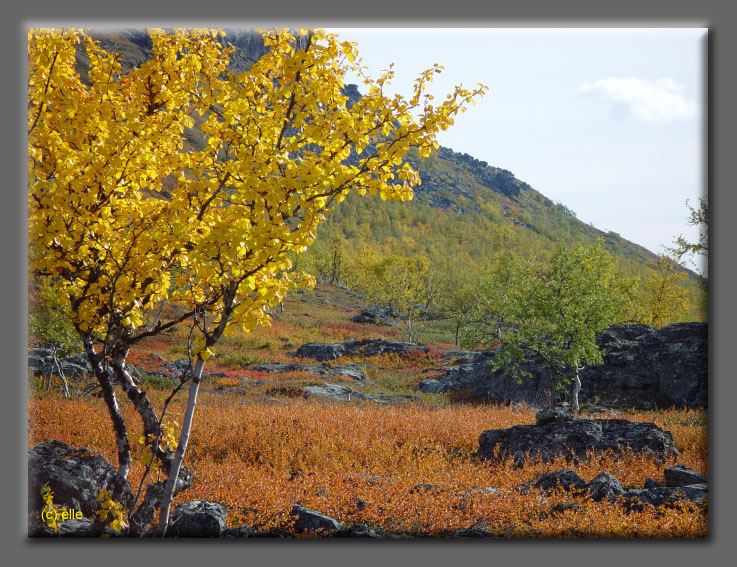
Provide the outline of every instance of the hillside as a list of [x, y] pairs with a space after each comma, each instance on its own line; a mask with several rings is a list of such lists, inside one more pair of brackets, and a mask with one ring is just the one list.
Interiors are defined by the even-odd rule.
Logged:
[[[504, 245], [526, 255], [547, 259], [560, 243], [581, 243], [589, 245], [602, 238], [605, 248], [620, 259], [620, 265], [625, 273], [645, 276], [655, 268], [656, 254], [612, 232], [604, 232], [577, 219], [575, 213], [563, 203], [555, 203], [507, 170], [445, 147], [441, 148], [426, 160], [411, 153], [408, 161], [419, 171], [422, 183], [415, 191], [415, 199], [412, 203], [384, 202], [377, 198], [360, 198], [351, 194], [320, 227], [317, 242], [324, 241], [327, 235], [341, 238], [351, 253], [358, 254], [361, 246], [365, 244], [383, 253], [426, 255], [437, 269], [448, 269], [460, 264], [474, 266]], [[104, 48], [118, 52], [124, 69], [139, 64], [151, 56], [151, 43], [146, 33], [140, 30], [110, 30], [93, 34]], [[266, 51], [260, 36], [250, 30], [228, 30], [223, 41], [237, 47], [229, 65], [233, 72], [243, 72]], [[193, 149], [202, 148], [208, 141], [196, 125], [185, 132], [186, 144]], [[687, 285], [695, 304], [698, 293], [696, 274], [683, 268], [690, 275]], [[345, 92], [354, 100], [361, 96], [357, 85], [346, 85]], [[80, 50], [79, 71], [85, 76], [87, 61]]]
[[[515, 537], [706, 537], [709, 521], [704, 508], [688, 505], [655, 511], [626, 508], [606, 500], [598, 502], [581, 492], [539, 493], [532, 485], [544, 474], [559, 474], [564, 466], [589, 481], [605, 470], [630, 489], [651, 485], [655, 478], [665, 486], [663, 461], [632, 454], [566, 463], [562, 460], [489, 463], [477, 457], [481, 432], [535, 423], [536, 409], [546, 397], [530, 397], [522, 403], [491, 404], [460, 392], [425, 393], [419, 384], [460, 363], [468, 353], [453, 352], [450, 321], [427, 321], [421, 347], [401, 352], [359, 353], [324, 362], [296, 355], [306, 342], [402, 341], [402, 328], [351, 322], [363, 303], [355, 292], [319, 283], [315, 290], [288, 297], [283, 312], [275, 313], [273, 325], [224, 338], [215, 356], [207, 364], [186, 460], [194, 484], [175, 497], [175, 506], [191, 500], [218, 502], [227, 509], [227, 527], [234, 529], [246, 523], [256, 535], [243, 537], [295, 537], [290, 510], [296, 502], [352, 525], [366, 525], [383, 537]], [[29, 377], [29, 450], [39, 443], [52, 440], [90, 448], [113, 464], [116, 458], [114, 437], [101, 399], [81, 393], [93, 391], [94, 381], [64, 362], [72, 399], [62, 398], [56, 377], [50, 392], [39, 377]], [[612, 410], [589, 402], [582, 406], [582, 418], [621, 416], [634, 422], [652, 422], [672, 433], [679, 454], [678, 462], [704, 475], [708, 471], [707, 414], [704, 409]], [[128, 358], [129, 369], [135, 368], [150, 399], [161, 408], [185, 363], [184, 345], [188, 331], [184, 325], [134, 347]], [[181, 421], [185, 396], [181, 392], [169, 407], [167, 421]], [[126, 400], [121, 403], [130, 423], [131, 439], [138, 439], [142, 430]], [[129, 477], [135, 487], [143, 477], [144, 464], [134, 459]], [[72, 428], [63, 418], [72, 414], [79, 417]], [[39, 350], [29, 352], [29, 366]], [[552, 514], [556, 506], [566, 514]]]

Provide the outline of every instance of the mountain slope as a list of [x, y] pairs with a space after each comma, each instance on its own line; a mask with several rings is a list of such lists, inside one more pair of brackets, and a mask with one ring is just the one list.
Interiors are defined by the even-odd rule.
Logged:
[[[475, 265], [501, 246], [512, 246], [521, 253], [547, 258], [560, 243], [592, 244], [602, 238], [605, 248], [620, 259], [625, 272], [645, 274], [654, 268], [657, 256], [643, 247], [629, 241], [612, 232], [604, 232], [577, 219], [574, 213], [561, 203], [555, 203], [503, 168], [492, 166], [469, 155], [441, 147], [432, 157], [423, 159], [412, 153], [407, 160], [419, 171], [422, 183], [415, 191], [413, 203], [382, 202], [377, 198], [358, 198], [353, 194], [340, 205], [320, 228], [319, 235], [331, 234], [349, 241], [349, 248], [357, 252], [363, 243], [396, 253], [424, 253], [436, 266], [451, 268], [461, 263]], [[105, 49], [120, 52], [123, 69], [138, 65], [151, 56], [151, 42], [144, 30], [109, 30], [92, 34]], [[224, 40], [237, 48], [231, 59], [230, 69], [236, 72], [247, 70], [266, 50], [258, 33], [248, 30], [228, 30]], [[206, 136], [196, 126], [184, 132], [188, 147], [199, 148], [206, 144]], [[362, 95], [355, 85], [346, 85], [345, 92], [353, 101]], [[79, 71], [84, 77], [88, 62], [80, 50]], [[693, 272], [688, 271], [690, 278], [689, 287], [693, 287], [697, 280]]]

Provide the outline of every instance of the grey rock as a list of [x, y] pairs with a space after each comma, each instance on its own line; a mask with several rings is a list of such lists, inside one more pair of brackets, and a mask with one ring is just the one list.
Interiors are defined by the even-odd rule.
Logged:
[[661, 487], [645, 489], [635, 489], [626, 491], [624, 495], [626, 508], [632, 510], [642, 510], [645, 504], [649, 504], [658, 507], [671, 505], [675, 502], [684, 500], [696, 503], [701, 503], [708, 499], [708, 485], [704, 483], [678, 487]]
[[557, 488], [561, 488], [567, 491], [583, 489], [586, 485], [585, 481], [576, 473], [568, 468], [564, 470], [543, 474], [534, 484], [535, 488], [547, 491], [553, 490]]
[[708, 483], [708, 479], [703, 475], [681, 464], [680, 464], [664, 469], [665, 482], [665, 486], [670, 487], [678, 487], [696, 484]]
[[403, 356], [415, 351], [427, 352], [430, 348], [413, 343], [389, 341], [383, 338], [354, 340], [339, 344], [325, 343], [307, 343], [299, 347], [296, 352], [296, 356], [322, 361], [332, 360], [347, 355], [355, 355], [367, 357], [385, 353], [393, 353]]
[[225, 538], [249, 538], [253, 537], [253, 531], [251, 527], [247, 525], [243, 525], [232, 528], [227, 528], [223, 530], [221, 536]]
[[399, 394], [378, 393], [374, 394], [359, 392], [338, 384], [323, 383], [319, 385], [313, 385], [305, 386], [302, 390], [304, 396], [315, 396], [330, 399], [336, 401], [344, 401], [346, 402], [364, 400], [370, 400], [375, 402], [384, 404], [395, 403], [403, 403], [412, 399], [413, 397]]
[[182, 376], [191, 369], [190, 361], [186, 358], [181, 358], [171, 362], [167, 365], [167, 369], [176, 377]]
[[[29, 515], [37, 515], [43, 507], [41, 496], [41, 487], [48, 483], [54, 495], [54, 503], [70, 509], [81, 511], [85, 518], [92, 519], [97, 506], [97, 498], [103, 487], [112, 493], [117, 472], [116, 468], [102, 457], [95, 455], [87, 448], [76, 449], [62, 442], [52, 440], [38, 444], [29, 451], [28, 458], [29, 480]], [[120, 502], [127, 506], [133, 501], [133, 494], [126, 482]]]
[[573, 419], [573, 417], [566, 404], [565, 406], [561, 405], [556, 407], [540, 411], [536, 415], [536, 421], [537, 425], [543, 425], [559, 421], [569, 421]]
[[385, 537], [365, 525], [357, 524], [348, 527], [342, 528], [333, 533], [333, 537], [338, 538], [363, 538], [382, 539]]
[[604, 499], [613, 500], [624, 493], [624, 489], [620, 482], [608, 472], [603, 472], [596, 477], [590, 482], [586, 486], [590, 496], [595, 501], [600, 501]]
[[351, 318], [351, 321], [356, 323], [380, 325], [385, 326], [396, 326], [397, 324], [396, 318], [397, 316], [396, 312], [390, 307], [382, 308], [376, 307], [371, 309], [365, 310], [356, 315]]
[[226, 526], [227, 511], [221, 504], [205, 501], [191, 501], [178, 505], [172, 513], [169, 527], [167, 533], [175, 537], [199, 537], [203, 538], [214, 537], [220, 537]]
[[316, 343], [307, 343], [302, 345], [297, 349], [296, 354], [298, 357], [309, 358], [320, 361], [332, 360], [344, 356], [348, 354], [345, 348], [342, 344]]
[[314, 532], [318, 530], [332, 532], [341, 528], [341, 523], [336, 519], [300, 505], [294, 505], [290, 513], [291, 516], [295, 518], [294, 527], [297, 532]]
[[644, 484], [644, 488], [646, 489], [653, 488], [657, 488], [661, 486], [656, 480], [649, 478], [645, 480]]
[[85, 518], [80, 519], [71, 519], [58, 521], [58, 533], [46, 525], [40, 526], [30, 532], [29, 535], [35, 538], [87, 538], [98, 537], [101, 535], [97, 533], [93, 527], [93, 520]]
[[483, 458], [493, 459], [511, 456], [520, 466], [525, 457], [540, 458], [544, 461], [553, 461], [558, 455], [575, 462], [579, 459], [585, 459], [589, 453], [599, 454], [612, 451], [616, 454], [628, 448], [649, 457], [664, 459], [679, 455], [671, 433], [661, 429], [653, 423], [641, 422], [633, 422], [621, 419], [595, 419], [579, 418], [565, 421], [556, 421], [539, 425], [518, 425], [510, 428], [484, 431], [480, 436], [478, 455]]
[[[597, 336], [597, 344], [605, 352], [602, 365], [588, 365], [580, 373], [582, 388], [579, 396], [581, 405], [593, 399], [608, 406], [649, 408], [658, 407], [706, 407], [708, 402], [708, 328], [706, 323], [675, 323], [662, 328], [657, 328], [645, 325], [613, 325]], [[446, 384], [443, 390], [436, 383], [427, 383], [436, 391], [464, 390], [478, 399], [507, 402], [525, 402], [543, 405], [550, 394], [559, 399], [567, 393], [555, 393], [556, 378], [541, 359], [530, 356], [520, 369], [530, 376], [518, 376], [508, 366], [493, 371], [490, 366], [499, 348], [478, 353], [469, 361], [447, 370], [443, 375], [433, 378]]]
[[419, 391], [425, 393], [440, 393], [444, 392], [449, 389], [448, 383], [433, 378], [429, 378], [419, 382]]
[[265, 372], [276, 373], [299, 371], [305, 371], [313, 375], [328, 376], [342, 376], [363, 382], [370, 383], [362, 370], [357, 365], [353, 364], [331, 366], [327, 364], [296, 364], [268, 363], [248, 367], [253, 370]]

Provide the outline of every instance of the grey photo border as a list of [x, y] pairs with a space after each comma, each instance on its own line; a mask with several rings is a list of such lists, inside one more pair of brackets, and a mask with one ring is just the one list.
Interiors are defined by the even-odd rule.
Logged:
[[[84, 1], [58, 3], [33, 0], [3, 7], [2, 51], [12, 70], [2, 91], [6, 119], [15, 127], [3, 139], [2, 159], [7, 174], [2, 230], [4, 276], [2, 280], [4, 313], [12, 315], [2, 331], [2, 361], [8, 362], [2, 411], [4, 459], [1, 475], [6, 505], [2, 518], [3, 555], [13, 563], [79, 565], [102, 553], [106, 564], [181, 562], [188, 564], [268, 562], [271, 566], [291, 563], [326, 564], [374, 564], [381, 561], [400, 564], [509, 561], [522, 563], [571, 564], [595, 562], [604, 565], [635, 559], [637, 563], [665, 562], [673, 564], [716, 563], [730, 551], [728, 514], [734, 506], [734, 491], [726, 490], [725, 477], [734, 465], [734, 455], [726, 451], [730, 427], [727, 405], [733, 398], [735, 383], [728, 379], [725, 355], [735, 302], [727, 291], [734, 269], [720, 243], [735, 235], [725, 215], [734, 208], [734, 194], [723, 188], [727, 181], [728, 153], [734, 146], [735, 112], [726, 102], [734, 99], [735, 78], [729, 67], [729, 54], [735, 53], [734, 11], [727, 3], [711, 0], [696, 3], [686, 0], [621, 0], [616, 3], [594, 3], [585, 0], [529, 1], [482, 3], [477, 0], [406, 2], [377, 1], [352, 5], [336, 1], [260, 3], [210, 0], [206, 3], [184, 0], [174, 3], [133, 0], [118, 4]], [[705, 158], [712, 215], [710, 238], [717, 241], [710, 264], [710, 459], [710, 485], [717, 498], [710, 503], [710, 536], [702, 541], [665, 540], [507, 541], [418, 540], [387, 542], [341, 541], [310, 541], [254, 542], [220, 542], [214, 548], [201, 541], [154, 543], [119, 554], [121, 542], [64, 541], [60, 545], [27, 539], [25, 529], [27, 482], [27, 394], [24, 381], [13, 378], [26, 375], [24, 349], [27, 339], [27, 209], [24, 190], [25, 168], [25, 47], [27, 26], [40, 24], [61, 26], [228, 25], [270, 26], [275, 25], [376, 27], [707, 27], [708, 59], [704, 88], [708, 90], [708, 117], [705, 135], [707, 151]], [[114, 545], [112, 550], [103, 550], [101, 545]]]

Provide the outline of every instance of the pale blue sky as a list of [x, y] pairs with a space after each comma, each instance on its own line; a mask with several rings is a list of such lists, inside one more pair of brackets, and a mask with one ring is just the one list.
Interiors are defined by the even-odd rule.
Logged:
[[360, 56], [372, 77], [393, 61], [396, 77], [392, 84], [394, 91], [408, 94], [416, 74], [438, 62], [446, 70], [434, 81], [431, 92], [440, 95], [451, 90], [458, 82], [470, 88], [480, 81], [489, 87], [487, 95], [456, 120], [455, 126], [438, 137], [441, 144], [506, 169], [554, 201], [560, 201], [578, 214], [578, 218], [603, 230], [611, 230], [657, 253], [680, 233], [695, 241], [697, 233], [687, 225], [686, 198], [693, 204], [705, 193], [704, 154], [706, 30], [698, 28], [662, 29], [611, 29], [485, 28], [473, 29], [327, 28], [342, 39], [357, 42]]

